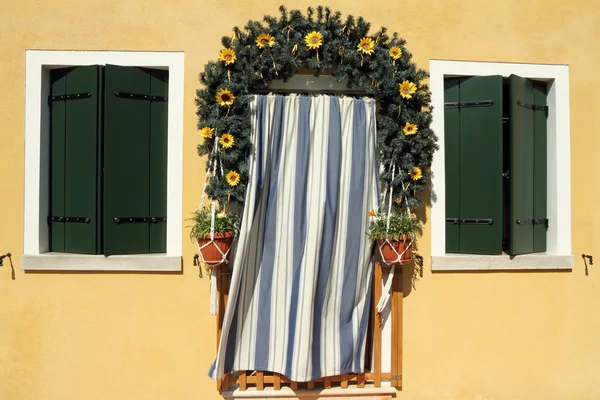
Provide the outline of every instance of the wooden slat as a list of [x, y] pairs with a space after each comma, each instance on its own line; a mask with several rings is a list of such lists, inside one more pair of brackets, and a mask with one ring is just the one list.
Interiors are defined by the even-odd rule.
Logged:
[[311, 381], [307, 382], [307, 389], [310, 390], [314, 389], [315, 385], [315, 382], [314, 381]]
[[343, 388], [348, 388], [348, 374], [344, 374], [342, 375], [340, 380], [342, 389]]
[[247, 375], [246, 371], [241, 371], [238, 378], [238, 383], [239, 389], [243, 391], [247, 390]]
[[324, 377], [324, 388], [327, 389], [331, 388], [331, 379], [330, 377], [326, 377], [325, 379]]
[[382, 290], [382, 271], [380, 262], [376, 262], [375, 265], [374, 290], [374, 297], [375, 301], [373, 302], [374, 328], [373, 338], [374, 342], [374, 367], [373, 365], [374, 377], [373, 379], [375, 387], [381, 387], [381, 362], [382, 340], [382, 329], [381, 316], [376, 309], [376, 305], [381, 296]]
[[298, 383], [294, 381], [290, 381], [290, 388], [293, 390], [297, 390], [298, 388]]
[[404, 277], [403, 270], [401, 267], [397, 282], [397, 289], [396, 293], [397, 299], [397, 313], [396, 315], [398, 327], [398, 336], [396, 340], [397, 344], [397, 374], [399, 378], [397, 380], [397, 388], [402, 388], [402, 372], [403, 350], [403, 281]]
[[257, 390], [264, 390], [264, 375], [263, 371], [256, 371], [256, 386]]
[[274, 373], [273, 376], [273, 386], [274, 390], [280, 390], [281, 388], [281, 379], [279, 374]]
[[364, 388], [365, 386], [365, 374], [363, 373], [359, 373], [357, 376], [357, 387], [360, 388]]
[[[223, 276], [218, 273], [218, 269], [215, 268], [211, 273], [216, 274], [217, 280], [217, 296], [218, 302], [217, 325], [217, 335], [216, 339], [217, 343], [217, 352], [219, 346], [221, 334], [222, 334], [222, 326], [224, 314], [222, 305], [223, 289], [222, 291], [223, 283]], [[223, 378], [217, 380], [217, 389], [220, 394], [223, 390]]]
[[396, 380], [393, 378], [396, 376], [397, 360], [398, 324], [397, 326], [396, 312], [397, 304], [396, 306], [397, 298], [395, 293], [396, 289], [396, 282], [398, 274], [397, 275], [398, 270], [396, 268], [392, 283], [391, 311], [390, 313], [391, 317], [392, 327], [391, 339], [392, 337], [391, 346], [391, 376], [392, 374], [391, 385], [396, 387]]
[[392, 355], [391, 359], [392, 363], [391, 368], [391, 385], [395, 387], [401, 387], [401, 367], [402, 362], [401, 358], [402, 352], [402, 298], [403, 294], [402, 287], [402, 267], [398, 267], [394, 276], [392, 284], [392, 308], [391, 312], [392, 318]]

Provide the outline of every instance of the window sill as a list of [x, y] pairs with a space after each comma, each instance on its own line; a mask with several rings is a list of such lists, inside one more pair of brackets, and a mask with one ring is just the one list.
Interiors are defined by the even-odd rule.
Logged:
[[476, 255], [448, 254], [441, 256], [432, 256], [432, 271], [485, 271], [502, 270], [506, 271], [521, 270], [572, 270], [574, 265], [574, 259], [572, 255], [560, 255], [544, 253], [538, 253], [536, 254], [529, 254], [512, 257], [508, 255]]
[[67, 253], [44, 253], [42, 254], [24, 254], [22, 257], [22, 269], [31, 271], [36, 270], [59, 271], [134, 271], [157, 272], [180, 272], [182, 268], [181, 256], [172, 256], [164, 254], [146, 254], [106, 256], [102, 255], [86, 255]]
[[339, 388], [307, 390], [303, 389], [293, 390], [288, 387], [283, 387], [279, 390], [274, 390], [271, 386], [259, 391], [252, 387], [242, 391], [238, 389], [222, 392], [224, 399], [249, 398], [261, 399], [268, 398], [286, 399], [288, 398], [333, 399], [347, 398], [380, 399], [384, 396], [392, 396], [396, 394], [396, 388], [383, 385], [389, 385], [389, 382], [382, 382], [382, 387], [377, 388], [372, 384], [366, 384], [364, 388], [357, 388], [356, 385], [351, 385], [347, 388]]

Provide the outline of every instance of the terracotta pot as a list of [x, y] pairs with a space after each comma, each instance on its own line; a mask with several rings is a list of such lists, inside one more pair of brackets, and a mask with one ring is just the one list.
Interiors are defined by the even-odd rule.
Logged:
[[[212, 243], [210, 237], [198, 238], [198, 242], [203, 259], [207, 264], [216, 265], [224, 263], [223, 256], [221, 253], [226, 254], [228, 250], [231, 246], [234, 238], [234, 232], [227, 232], [222, 234], [214, 234], [214, 239]], [[201, 247], [207, 244], [205, 247]], [[218, 252], [220, 248], [221, 252]]]
[[412, 249], [410, 245], [412, 239], [410, 235], [400, 236], [400, 240], [389, 240], [389, 243], [384, 240], [377, 240], [378, 248], [380, 248], [383, 261], [388, 264], [392, 264], [397, 263], [397, 255], [393, 250], [394, 248], [401, 257], [400, 263], [404, 264], [410, 262], [412, 259]]

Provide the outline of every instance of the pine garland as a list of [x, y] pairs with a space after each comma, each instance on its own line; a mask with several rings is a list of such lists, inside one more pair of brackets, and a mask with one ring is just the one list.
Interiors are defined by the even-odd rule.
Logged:
[[[213, 163], [217, 163], [216, 174], [210, 174], [206, 194], [222, 204], [232, 201], [243, 203], [248, 176], [247, 156], [251, 148], [251, 121], [249, 102], [254, 91], [264, 89], [275, 79], [287, 81], [295, 75], [299, 68], [311, 68], [316, 76], [325, 71], [330, 71], [339, 82], [347, 80], [348, 88], [360, 88], [378, 102], [377, 121], [379, 160], [384, 166], [379, 178], [383, 187], [393, 187], [396, 201], [406, 199], [412, 209], [423, 205], [417, 194], [425, 189], [434, 152], [438, 149], [437, 138], [430, 128], [431, 117], [429, 88], [423, 81], [428, 78], [427, 72], [416, 67], [411, 54], [405, 47], [405, 41], [395, 33], [389, 36], [385, 27], [369, 36], [370, 25], [361, 17], [348, 16], [343, 20], [340, 11], [333, 12], [327, 7], [308, 8], [306, 17], [298, 10], [289, 11], [281, 5], [279, 17], [265, 16], [262, 21], [249, 21], [243, 29], [235, 26], [232, 37], [222, 37], [223, 48], [217, 61], [210, 61], [199, 76], [204, 88], [197, 91], [198, 127], [203, 133], [204, 140], [198, 147], [198, 155], [208, 155], [207, 168]], [[228, 148], [218, 144], [217, 152], [213, 152], [214, 135], [221, 137], [227, 133], [233, 135], [234, 145]], [[306, 37], [313, 32], [321, 33], [321, 45], [309, 49]], [[236, 96], [231, 105], [224, 103], [231, 98], [217, 98], [224, 88]], [[227, 178], [235, 177], [232, 171], [239, 174], [239, 183]], [[397, 166], [395, 177], [391, 182], [393, 165]], [[401, 86], [404, 82], [405, 96], [401, 96]]]

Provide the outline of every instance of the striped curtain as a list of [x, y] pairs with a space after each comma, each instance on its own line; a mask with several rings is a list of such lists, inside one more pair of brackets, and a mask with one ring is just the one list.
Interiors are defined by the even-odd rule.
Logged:
[[367, 238], [368, 211], [378, 207], [378, 188], [375, 152], [376, 133], [374, 100], [332, 96], [267, 95], [255, 97], [253, 103], [253, 153], [248, 162], [250, 175], [232, 276], [229, 301], [226, 307], [222, 332], [217, 357], [209, 373], [216, 380], [228, 371], [257, 370], [277, 372], [299, 382], [340, 374], [363, 372], [371, 293], [372, 265], [372, 242]]

